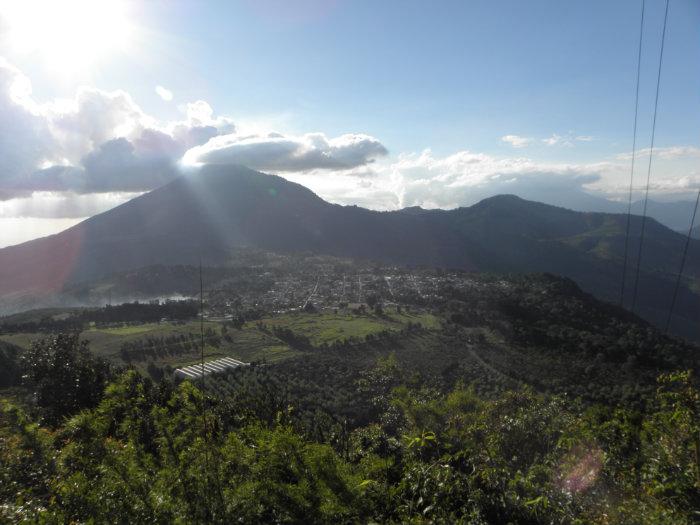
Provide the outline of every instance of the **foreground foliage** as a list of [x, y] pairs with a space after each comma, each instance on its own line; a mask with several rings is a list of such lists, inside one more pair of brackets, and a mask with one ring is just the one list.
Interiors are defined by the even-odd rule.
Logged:
[[[293, 398], [276, 398], [274, 388], [231, 392], [226, 398], [211, 398], [191, 383], [154, 382], [132, 371], [114, 372], [89, 355], [76, 338], [61, 336], [46, 341], [24, 359], [25, 381], [37, 400], [24, 406], [5, 400], [0, 405], [0, 521], [52, 523], [353, 523], [358, 522], [433, 523], [694, 523], [700, 506], [700, 400], [689, 372], [661, 375], [653, 405], [645, 412], [582, 404], [563, 397], [539, 395], [526, 388], [484, 400], [469, 387], [460, 384], [445, 393], [405, 370], [394, 356], [382, 358], [355, 382], [357, 395], [369, 403], [364, 419], [349, 424], [328, 414], [302, 418]], [[59, 369], [74, 381], [51, 382]], [[60, 415], [57, 408], [64, 394], [71, 400]], [[111, 377], [105, 389], [101, 379]]]

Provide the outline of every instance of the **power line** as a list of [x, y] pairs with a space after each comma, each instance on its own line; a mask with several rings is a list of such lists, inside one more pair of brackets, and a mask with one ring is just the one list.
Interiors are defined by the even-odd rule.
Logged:
[[[223, 495], [219, 481], [219, 474], [212, 472], [212, 459], [209, 448], [214, 426], [209, 427], [207, 419], [207, 395], [205, 389], [205, 349], [204, 326], [203, 275], [201, 255], [199, 262], [200, 305], [200, 327], [201, 349], [201, 393], [203, 429], [204, 433], [203, 437], [204, 441], [204, 465], [206, 477], [209, 484], [214, 486], [215, 490], [215, 495], [218, 499], [218, 508], [222, 508], [223, 504]], [[216, 522], [216, 509], [211, 506], [211, 496], [207, 493], [206, 522]]]
[[[204, 361], [205, 357], [204, 324], [203, 301], [203, 289], [202, 266], [201, 258], [200, 257], [199, 266], [199, 273], [200, 295], [200, 328], [201, 350], [201, 367], [202, 377], [204, 377], [205, 364]], [[206, 419], [205, 421], [205, 432], [206, 430]]]
[[[208, 480], [211, 481], [210, 471], [209, 450], [209, 441], [207, 420], [206, 413], [206, 393], [204, 388], [205, 370], [205, 351], [204, 328], [203, 297], [203, 288], [202, 265], [201, 257], [200, 255], [199, 264], [200, 303], [200, 318], [201, 368], [202, 388], [201, 393], [203, 434], [204, 444], [204, 450], [205, 470]], [[207, 501], [207, 516], [209, 519], [211, 510], [209, 501]]]
[[644, 201], [643, 208], [641, 228], [634, 284], [631, 311], [634, 312], [637, 297], [644, 237], [646, 221], [646, 216], [652, 163], [655, 138], [655, 133], [660, 86], [662, 68], [664, 51], [665, 37], [667, 25], [669, 6], [669, 0], [666, 0], [665, 12], [661, 40], [658, 71], [657, 72], [657, 78], [651, 137]]
[[642, 0], [638, 50], [637, 70], [636, 75], [635, 102], [632, 149], [632, 153], [630, 173], [630, 181], [628, 203], [625, 240], [624, 249], [624, 255], [620, 296], [620, 306], [624, 306], [624, 296], [626, 281], [626, 272], [628, 256], [628, 251], [630, 231], [632, 200], [636, 147], [638, 116], [640, 76], [641, 66], [642, 48], [645, 6], [645, 0]]
[[697, 212], [698, 204], [700, 201], [700, 189], [698, 193], [687, 236], [681, 260], [681, 263], [674, 289], [672, 300], [667, 319], [665, 328], [665, 332], [668, 333], [677, 296], [684, 268], [693, 228]]

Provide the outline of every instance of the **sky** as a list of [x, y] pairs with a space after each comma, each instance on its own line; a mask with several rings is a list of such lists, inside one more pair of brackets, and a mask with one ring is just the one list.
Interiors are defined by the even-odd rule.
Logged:
[[[630, 174], [641, 0], [544, 0], [374, 1], [262, 0], [237, 2], [90, 0], [0, 0], [0, 247], [54, 233], [205, 164], [242, 164], [302, 183], [329, 201], [383, 210], [418, 205], [428, 208], [464, 207], [493, 194], [510, 193], [557, 204], [585, 207], [586, 195], [625, 200]], [[691, 200], [700, 185], [700, 1], [670, 0], [650, 184], [652, 199]], [[635, 198], [640, 198], [646, 180], [665, 0], [645, 0], [635, 178]]]

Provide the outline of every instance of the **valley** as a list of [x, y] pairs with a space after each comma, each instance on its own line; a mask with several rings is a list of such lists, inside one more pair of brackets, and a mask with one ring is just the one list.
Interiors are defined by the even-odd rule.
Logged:
[[[400, 523], [417, 513], [439, 522], [477, 512], [487, 524], [507, 520], [605, 523], [611, 514], [620, 523], [638, 523], [641, 516], [681, 523], [692, 511], [694, 500], [670, 502], [649, 489], [662, 483], [667, 493], [693, 495], [691, 474], [686, 485], [664, 484], [666, 470], [678, 468], [694, 472], [689, 426], [694, 420], [686, 405], [667, 405], [676, 392], [696, 393], [700, 348], [692, 342], [664, 334], [643, 319], [583, 291], [573, 280], [548, 274], [491, 274], [379, 263], [323, 255], [278, 253], [239, 248], [225, 266], [202, 266], [203, 310], [199, 319], [199, 265], [154, 265], [78, 283], [65, 290], [84, 305], [31, 310], [0, 318], [0, 471], [0, 496], [12, 500], [4, 486], [18, 487], [23, 503], [0, 507], [0, 516], [104, 515], [91, 501], [123, 502], [123, 495], [164, 502], [151, 510], [120, 509], [121, 516], [198, 516], [212, 511], [222, 523], [243, 512], [252, 522], [263, 522], [280, 509], [300, 517], [314, 511], [322, 524], [338, 516]], [[186, 475], [194, 498], [137, 481]], [[591, 491], [567, 492], [561, 479], [574, 479], [581, 464], [590, 471]], [[211, 486], [219, 486], [236, 502], [235, 511], [211, 496]], [[314, 510], [315, 492], [298, 492], [309, 483], [324, 491], [324, 504]], [[176, 372], [190, 365], [198, 376], [203, 351], [208, 373], [202, 378]], [[419, 474], [423, 480], [413, 490], [405, 485]], [[454, 489], [461, 494], [452, 504], [446, 497]], [[484, 485], [483, 474], [488, 472], [494, 485]], [[46, 489], [62, 496], [47, 501]], [[685, 424], [670, 422], [679, 412]], [[223, 367], [222, 362], [246, 364]]]
[[[302, 306], [312, 295], [317, 278], [322, 296], [349, 303], [364, 301], [365, 288], [382, 290], [393, 285], [391, 270], [381, 275], [360, 271], [329, 271], [310, 255], [369, 262], [364, 265], [440, 268], [447, 272], [518, 273], [546, 272], [571, 278], [586, 291], [605, 301], [620, 302], [626, 215], [575, 212], [502, 194], [469, 207], [450, 210], [409, 209], [392, 212], [377, 212], [353, 206], [340, 206], [327, 203], [304, 187], [282, 179], [243, 168], [209, 166], [195, 178], [184, 177], [95, 217], [59, 234], [0, 250], [0, 310], [6, 314], [38, 307], [102, 305], [112, 300], [130, 300], [140, 297], [179, 297], [193, 295], [192, 267], [203, 261], [223, 289], [257, 274], [256, 301], [279, 304], [284, 308]], [[658, 326], [665, 326], [684, 243], [683, 236], [649, 219], [640, 268], [635, 312]], [[670, 329], [677, 335], [700, 340], [700, 324], [695, 313], [700, 310], [700, 241], [691, 240]], [[270, 276], [258, 271], [261, 264], [274, 271], [274, 257], [256, 259], [258, 253], [275, 253], [283, 267], [285, 257], [306, 256], [312, 266], [295, 269], [295, 278], [270, 287]], [[429, 282], [412, 285], [411, 271], [402, 271], [396, 283], [403, 293], [432, 294]], [[628, 261], [625, 306], [631, 308], [636, 261]], [[629, 252], [637, 254], [637, 236], [641, 217], [632, 216]], [[120, 276], [119, 287], [109, 286], [109, 278]], [[89, 285], [107, 278], [105, 286]], [[49, 268], [42, 261], [53, 260]]]

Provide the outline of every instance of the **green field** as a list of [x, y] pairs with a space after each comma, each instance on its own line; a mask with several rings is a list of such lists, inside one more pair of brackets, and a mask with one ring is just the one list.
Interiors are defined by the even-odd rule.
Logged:
[[262, 322], [270, 326], [286, 327], [299, 334], [305, 335], [314, 345], [327, 344], [352, 337], [361, 338], [386, 330], [395, 331], [400, 330], [410, 323], [418, 323], [430, 329], [439, 327], [439, 319], [431, 314], [388, 313], [382, 316], [368, 314], [364, 315], [337, 313], [339, 314], [327, 313], [310, 314], [306, 313], [294, 313], [263, 319]]
[[[117, 365], [129, 364], [143, 371], [150, 362], [160, 367], [168, 366], [176, 368], [197, 363], [200, 359], [199, 344], [184, 351], [177, 343], [169, 342], [175, 337], [193, 337], [199, 343], [200, 325], [197, 320], [186, 323], [151, 323], [113, 327], [92, 327], [82, 332], [82, 338], [88, 341], [93, 352]], [[286, 327], [298, 334], [306, 335], [314, 345], [328, 344], [353, 337], [359, 339], [386, 330], [397, 331], [414, 322], [430, 329], [439, 327], [440, 319], [430, 314], [389, 313], [379, 316], [370, 314], [294, 313], [264, 319], [260, 321], [269, 327]], [[228, 356], [247, 362], [259, 361], [276, 362], [301, 354], [265, 330], [260, 330], [257, 321], [247, 323], [240, 329], [228, 328], [224, 338], [223, 323], [208, 321], [204, 323], [205, 331], [213, 332], [221, 338], [216, 347], [209, 340], [205, 345], [205, 359], [210, 360]], [[33, 340], [43, 338], [45, 334], [22, 333], [18, 334], [0, 335], [0, 339], [27, 349]], [[155, 353], [138, 355], [127, 364], [122, 358], [122, 347], [126, 344], [141, 342], [146, 349], [152, 349]]]
[[[121, 362], [120, 351], [123, 344], [133, 341], [155, 339], [194, 334], [197, 342], [199, 341], [200, 325], [198, 320], [184, 324], [157, 323], [101, 329], [91, 329], [83, 332], [83, 337], [89, 341], [94, 352], [116, 362]], [[228, 356], [247, 362], [264, 360], [274, 361], [292, 356], [296, 354], [278, 339], [262, 332], [253, 323], [249, 323], [240, 330], [228, 329], [228, 338], [222, 337], [218, 346], [213, 346], [208, 340], [205, 346], [205, 356], [207, 360]], [[178, 367], [185, 366], [198, 362], [200, 358], [200, 351], [198, 347], [188, 352], [175, 355], [159, 355], [152, 359], [156, 365]], [[211, 330], [218, 335], [222, 335], [222, 324], [217, 322], [204, 322], [205, 331]]]
[[37, 333], [19, 333], [17, 334], [8, 334], [0, 335], [0, 340], [10, 343], [17, 346], [21, 348], [29, 348], [33, 340], [40, 339], [46, 336], [45, 334]]
[[83, 333], [88, 334], [96, 332], [105, 334], [109, 334], [121, 336], [124, 336], [149, 332], [154, 332], [164, 327], [169, 325], [157, 323], [145, 323], [147, 324], [129, 325], [119, 327], [101, 328], [91, 328]]

